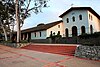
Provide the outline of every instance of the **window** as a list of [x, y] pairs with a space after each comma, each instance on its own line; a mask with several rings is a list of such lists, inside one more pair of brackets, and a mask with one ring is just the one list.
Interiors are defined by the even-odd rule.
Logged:
[[89, 15], [89, 20], [90, 18], [90, 13]]
[[41, 31], [40, 33], [40, 38], [41, 36]]
[[91, 21], [92, 19], [92, 14], [91, 16]]
[[79, 20], [82, 20], [82, 15], [79, 15]]
[[92, 14], [91, 16], [89, 13], [89, 19], [92, 20], [93, 20]]
[[34, 34], [36, 38], [36, 31]]
[[90, 32], [92, 35], [93, 31], [93, 27], [94, 26], [90, 25]]
[[58, 25], [58, 28], [60, 28], [60, 25]]
[[75, 21], [75, 17], [73, 15], [72, 19], [74, 23]]
[[68, 27], [67, 29], [66, 27], [65, 32], [66, 37], [68, 37], [69, 32], [68, 34]]
[[67, 19], [67, 23], [69, 23], [69, 19], [67, 17], [66, 21]]

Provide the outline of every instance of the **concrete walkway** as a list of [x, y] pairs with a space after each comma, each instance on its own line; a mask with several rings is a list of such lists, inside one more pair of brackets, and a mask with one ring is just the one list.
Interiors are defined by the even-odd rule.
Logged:
[[29, 50], [17, 48], [13, 48], [1, 45], [0, 46], [0, 67], [100, 67], [100, 63], [99, 61], [95, 61], [89, 60], [81, 59], [71, 56], [67, 56], [55, 54], [41, 52]]

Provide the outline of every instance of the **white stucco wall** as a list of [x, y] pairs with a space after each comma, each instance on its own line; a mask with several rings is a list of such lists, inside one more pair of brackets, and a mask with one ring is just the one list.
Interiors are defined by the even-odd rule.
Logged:
[[[89, 26], [89, 28], [91, 24], [93, 27], [93, 32], [99, 32], [100, 30], [100, 20], [94, 15], [90, 12], [88, 10], [88, 16]], [[92, 17], [92, 20], [90, 19], [89, 18], [89, 13]], [[90, 30], [89, 31], [90, 33]]]
[[[64, 27], [65, 29], [68, 28], [69, 35], [67, 36], [72, 37], [72, 27], [75, 26], [77, 27], [77, 31], [79, 36], [81, 33], [81, 26], [85, 26], [86, 30], [86, 33], [89, 33], [89, 30], [88, 25], [89, 27], [88, 22], [88, 14], [87, 10], [74, 10], [70, 12], [66, 15], [62, 17], [62, 19], [64, 23]], [[82, 15], [82, 20], [79, 20], [79, 15]], [[75, 22], [72, 21], [72, 17], [74, 16], [75, 18]], [[66, 19], [69, 18], [69, 23], [67, 23]]]
[[[46, 34], [47, 36], [46, 30], [43, 31], [32, 32], [31, 35], [31, 39], [46, 39]], [[40, 36], [40, 32], [41, 32], [41, 38]], [[36, 32], [36, 36], [35, 38], [35, 34]]]
[[[51, 30], [53, 34], [55, 31], [55, 36], [58, 32], [59, 31], [60, 31], [60, 35], [62, 35], [62, 37], [65, 37], [66, 33], [65, 35], [65, 30], [67, 27], [69, 35], [67, 36], [72, 37], [72, 27], [75, 26], [77, 27], [77, 32], [78, 34], [76, 35], [80, 35], [82, 32], [81, 31], [81, 27], [84, 26], [85, 26], [85, 31], [86, 33], [90, 33], [90, 25], [94, 26], [93, 27], [93, 32], [99, 32], [100, 30], [100, 21], [97, 17], [87, 10], [74, 10], [70, 12], [62, 17], [63, 22], [56, 25], [46, 30], [42, 31], [33, 32], [31, 34], [31, 39], [45, 39], [50, 36], [51, 32]], [[93, 16], [92, 17], [93, 20], [90, 20], [89, 18], [89, 14]], [[75, 22], [72, 21], [72, 17], [74, 16], [75, 18]], [[82, 15], [82, 20], [79, 19], [79, 15]], [[67, 20], [65, 19], [69, 18], [69, 23], [67, 23]], [[40, 36], [40, 32], [41, 32], [41, 38]], [[57, 26], [60, 25], [60, 28]], [[35, 38], [35, 34], [36, 32], [36, 36]]]
[[[60, 23], [46, 30], [42, 31], [33, 32], [31, 34], [31, 39], [45, 39], [50, 36], [51, 30], [53, 34], [55, 31], [55, 36], [58, 32], [59, 31], [60, 31], [60, 35], [64, 36], [64, 30], [63, 26], [64, 28], [63, 23], [64, 22]], [[40, 32], [41, 32], [41, 38], [40, 36]], [[60, 28], [57, 26], [60, 25]], [[36, 32], [36, 36], [35, 38], [35, 34]]]
[[[48, 29], [47, 30], [47, 37], [49, 37], [52, 30], [52, 33], [56, 32], [55, 33], [56, 36], [59, 30], [60, 32], [60, 36], [61, 34], [63, 38], [64, 34], [64, 28], [63, 23], [64, 22], [60, 23]], [[58, 28], [58, 25], [60, 25], [60, 28]]]

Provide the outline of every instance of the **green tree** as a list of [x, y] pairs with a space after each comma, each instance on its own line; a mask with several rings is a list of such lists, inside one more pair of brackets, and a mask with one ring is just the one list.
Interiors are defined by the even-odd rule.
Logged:
[[[12, 31], [10, 29], [10, 24], [14, 23], [14, 20], [15, 16], [14, 18], [15, 12], [15, 6], [14, 8], [15, 4], [13, 0], [0, 0], [0, 26], [3, 31], [3, 32], [5, 36], [5, 40], [7, 41], [8, 40], [7, 37], [7, 33]], [[12, 20], [13, 20], [13, 21], [12, 22]]]
[[[10, 27], [15, 25], [15, 21], [16, 19], [17, 29], [17, 42], [20, 42], [20, 37], [21, 37], [20, 33], [21, 33], [20, 29], [23, 25], [24, 24], [24, 20], [31, 15], [30, 12], [32, 11], [37, 14], [40, 12], [42, 12], [42, 8], [47, 7], [47, 4], [48, 0], [0, 0], [0, 26], [2, 29], [5, 35], [5, 39], [7, 42], [7, 31], [10, 32], [11, 32], [11, 31]], [[33, 5], [31, 8], [30, 5]], [[16, 5], [16, 9], [15, 7]]]
[[[40, 12], [42, 12], [42, 8], [47, 7], [47, 4], [48, 0], [18, 0], [14, 1], [16, 2], [16, 14], [17, 28], [17, 42], [20, 42], [21, 38], [21, 34], [20, 36], [21, 33], [20, 28], [23, 26], [24, 22], [25, 19], [30, 16], [30, 11], [32, 11], [37, 14]], [[33, 5], [31, 8], [30, 5]], [[33, 2], [32, 3], [32, 1], [33, 1]]]

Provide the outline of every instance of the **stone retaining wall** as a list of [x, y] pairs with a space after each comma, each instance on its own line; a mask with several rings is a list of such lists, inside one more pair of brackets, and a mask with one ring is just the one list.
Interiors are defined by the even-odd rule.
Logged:
[[0, 43], [0, 45], [4, 45], [16, 48], [20, 48], [31, 44], [29, 43]]
[[86, 58], [96, 60], [100, 60], [100, 46], [79, 46], [76, 48], [75, 55], [76, 56], [82, 58]]

